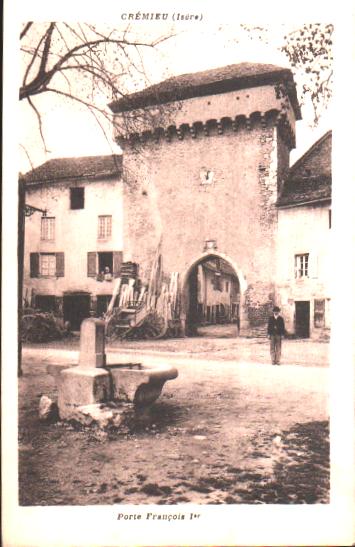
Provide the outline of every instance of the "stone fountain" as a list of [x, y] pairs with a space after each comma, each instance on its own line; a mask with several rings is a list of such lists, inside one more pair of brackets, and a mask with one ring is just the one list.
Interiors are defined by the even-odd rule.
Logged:
[[103, 321], [95, 318], [88, 318], [81, 324], [79, 364], [59, 370], [53, 365], [46, 368], [48, 372], [55, 375], [58, 388], [58, 409], [60, 419], [77, 421], [85, 425], [97, 425], [104, 427], [111, 425], [118, 427], [123, 423], [128, 416], [132, 417], [136, 412], [149, 408], [159, 396], [166, 381], [174, 379], [178, 376], [177, 368], [168, 365], [152, 366], [139, 363], [118, 364], [107, 364], [105, 349], [105, 325]]

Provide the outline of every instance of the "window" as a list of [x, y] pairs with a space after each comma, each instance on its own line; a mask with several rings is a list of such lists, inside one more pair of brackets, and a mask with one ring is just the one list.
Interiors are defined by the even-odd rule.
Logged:
[[309, 253], [303, 254], [295, 255], [295, 277], [298, 278], [308, 277]]
[[323, 299], [315, 299], [314, 302], [314, 325], [316, 328], [320, 328], [325, 326], [325, 300]]
[[325, 302], [325, 328], [330, 328], [331, 326], [331, 301], [328, 297]]
[[40, 275], [46, 277], [54, 277], [56, 274], [56, 258], [55, 254], [41, 254], [40, 257]]
[[53, 217], [42, 217], [41, 220], [41, 240], [54, 240], [55, 238], [55, 218]]
[[226, 281], [226, 284], [225, 289], [228, 294], [229, 291], [229, 281]]
[[121, 269], [122, 261], [122, 251], [104, 252], [98, 252], [94, 251], [87, 253], [87, 273], [88, 277], [95, 277], [99, 276], [101, 281], [104, 277], [105, 273], [113, 275], [113, 277], [118, 277], [120, 273]]
[[215, 274], [212, 280], [212, 283], [214, 290], [222, 291], [223, 290], [222, 283], [221, 275]]
[[332, 209], [329, 209], [328, 212], [328, 225], [329, 229], [331, 229], [332, 221]]
[[213, 183], [214, 175], [213, 171], [212, 171], [208, 169], [202, 169], [200, 172], [200, 177], [201, 183], [202, 185], [211, 184]]
[[74, 210], [83, 209], [84, 207], [84, 188], [82, 187], [77, 187], [73, 188], [70, 188], [70, 208]]
[[112, 216], [110, 215], [103, 215], [98, 217], [98, 239], [107, 239], [111, 237], [112, 227]]
[[98, 267], [99, 273], [105, 273], [108, 269], [107, 273], [111, 273], [112, 275], [113, 267], [113, 253], [111, 252], [99, 252], [98, 255]]
[[41, 277], [64, 277], [64, 252], [58, 252], [56, 253], [30, 253], [30, 278]]

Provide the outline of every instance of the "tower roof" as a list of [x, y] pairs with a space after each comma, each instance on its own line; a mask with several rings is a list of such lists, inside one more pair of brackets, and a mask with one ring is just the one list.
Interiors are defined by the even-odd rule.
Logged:
[[114, 113], [118, 113], [155, 105], [197, 97], [220, 94], [241, 89], [245, 89], [265, 85], [282, 83], [286, 84], [288, 94], [297, 119], [301, 119], [301, 114], [296, 92], [296, 88], [291, 70], [270, 64], [250, 63], [246, 62], [189, 74], [185, 74], [172, 77], [160, 83], [151, 86], [141, 91], [123, 97], [110, 103], [110, 108]]

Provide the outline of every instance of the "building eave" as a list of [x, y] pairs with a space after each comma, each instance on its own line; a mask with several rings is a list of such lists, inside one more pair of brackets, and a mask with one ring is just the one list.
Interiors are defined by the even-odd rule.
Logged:
[[55, 179], [47, 180], [25, 181], [20, 178], [20, 182], [24, 184], [25, 188], [28, 189], [34, 187], [47, 186], [63, 184], [67, 183], [80, 182], [85, 182], [87, 183], [113, 179], [121, 180], [121, 172], [116, 174], [98, 175], [91, 176], [87, 176], [65, 177]]
[[328, 197], [324, 198], [320, 198], [313, 200], [307, 200], [299, 202], [295, 202], [287, 204], [279, 204], [277, 203], [276, 205], [278, 209], [285, 209], [292, 208], [309, 205], [320, 204], [331, 203], [332, 199], [331, 197]]

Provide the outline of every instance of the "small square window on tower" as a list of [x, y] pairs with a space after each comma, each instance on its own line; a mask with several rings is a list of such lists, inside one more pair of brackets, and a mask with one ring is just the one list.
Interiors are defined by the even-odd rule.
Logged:
[[84, 187], [73, 187], [75, 188], [70, 188], [70, 209], [74, 210], [83, 209], [84, 207]]
[[212, 170], [206, 168], [202, 168], [200, 172], [200, 176], [201, 184], [204, 185], [212, 184], [214, 180], [214, 174]]

